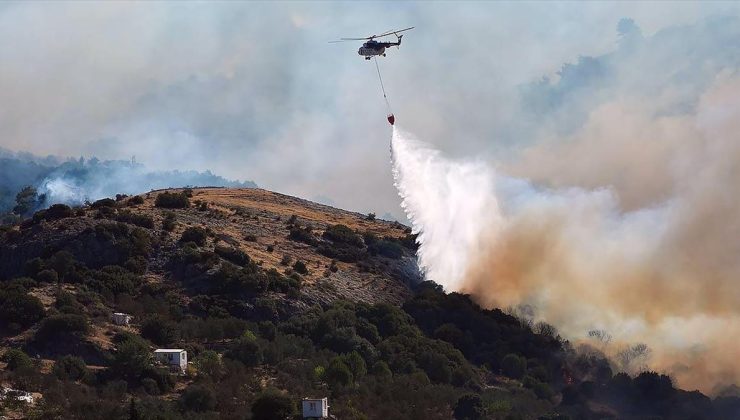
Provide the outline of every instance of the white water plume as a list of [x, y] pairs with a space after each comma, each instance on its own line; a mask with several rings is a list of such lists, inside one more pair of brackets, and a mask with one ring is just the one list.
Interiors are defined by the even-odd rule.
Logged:
[[[426, 278], [437, 282], [452, 290], [458, 290], [469, 264], [469, 250], [480, 247], [481, 234], [497, 227], [500, 223], [499, 207], [493, 191], [494, 174], [483, 162], [451, 162], [443, 157], [438, 151], [430, 148], [394, 127], [391, 151], [395, 184], [403, 200], [401, 205], [412, 223], [413, 233], [419, 234], [418, 240], [421, 245], [418, 252], [419, 265]], [[484, 223], [488, 226], [479, 226], [478, 222]], [[471, 223], [460, 223], [463, 219]]]

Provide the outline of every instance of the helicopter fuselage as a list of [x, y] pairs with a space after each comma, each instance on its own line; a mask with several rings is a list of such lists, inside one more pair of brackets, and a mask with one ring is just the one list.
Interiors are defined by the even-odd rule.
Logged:
[[371, 57], [380, 55], [385, 57], [385, 52], [386, 48], [393, 46], [399, 46], [401, 42], [379, 42], [372, 40], [363, 44], [358, 50], [358, 54], [365, 57], [368, 61]]

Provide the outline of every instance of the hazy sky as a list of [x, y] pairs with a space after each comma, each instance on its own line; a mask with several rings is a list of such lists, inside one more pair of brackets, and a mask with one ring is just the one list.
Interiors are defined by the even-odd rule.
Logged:
[[[718, 46], [700, 61], [676, 76], [664, 90], [664, 63], [683, 63], [689, 54], [680, 31], [689, 30], [692, 40], [724, 40], [723, 25], [706, 24], [706, 19], [738, 15], [739, 3], [535, 2], [526, 3], [300, 2], [271, 3], [121, 2], [33, 2], [0, 4], [0, 147], [46, 155], [135, 158], [153, 169], [209, 169], [226, 177], [255, 180], [262, 187], [303, 197], [331, 199], [337, 207], [401, 215], [390, 172], [388, 145], [390, 132], [374, 66], [356, 54], [359, 43], [327, 44], [338, 37], [367, 35], [399, 27], [416, 26], [405, 38], [400, 50], [392, 49], [379, 62], [398, 124], [453, 156], [477, 157], [508, 166], [519, 175], [533, 175], [543, 182], [589, 184], [575, 175], [555, 180], [546, 169], [514, 157], [521, 148], [542, 140], [543, 126], [560, 134], [583, 122], [576, 117], [587, 114], [600, 95], [571, 94], [590, 74], [576, 71], [567, 84], [557, 84], [563, 63], [578, 63], [579, 57], [607, 55], [619, 49], [618, 21], [632, 17], [646, 39], [670, 29], [662, 48], [666, 60], [652, 59], [657, 55], [623, 54], [623, 61], [607, 59], [601, 69], [617, 69], [599, 78], [599, 93], [611, 97], [652, 88], [675, 93], [688, 108], [710, 78], [723, 71], [738, 70], [733, 61], [718, 67], [723, 55], [738, 57], [738, 44]], [[551, 80], [527, 97], [524, 88], [548, 75]], [[522, 99], [547, 97], [544, 111]], [[616, 180], [605, 177], [586, 186], [609, 185]]]

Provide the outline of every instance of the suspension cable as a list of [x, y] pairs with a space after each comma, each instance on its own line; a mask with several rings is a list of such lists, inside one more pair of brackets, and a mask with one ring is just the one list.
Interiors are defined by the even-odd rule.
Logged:
[[376, 67], [379, 78], [380, 83], [383, 96], [387, 106], [389, 114], [392, 114], [392, 109], [388, 100], [384, 87], [381, 74], [377, 60], [377, 57], [373, 57]]

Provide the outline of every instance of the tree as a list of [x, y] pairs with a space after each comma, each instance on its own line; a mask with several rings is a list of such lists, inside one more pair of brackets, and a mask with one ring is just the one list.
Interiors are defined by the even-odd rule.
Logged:
[[34, 211], [46, 199], [45, 195], [39, 195], [36, 188], [29, 186], [25, 186], [16, 196], [16, 205], [13, 209], [14, 213], [22, 216], [27, 215]]
[[144, 370], [151, 365], [151, 353], [147, 344], [140, 337], [130, 334], [115, 337], [117, 350], [111, 364], [111, 370], [120, 377], [125, 378], [130, 380], [139, 378]]
[[179, 331], [174, 323], [164, 319], [160, 316], [155, 315], [143, 321], [141, 325], [141, 336], [159, 345], [166, 345], [176, 341], [179, 337]]
[[516, 379], [521, 379], [526, 372], [526, 359], [515, 354], [507, 354], [503, 359], [501, 363], [503, 374], [511, 378]]
[[219, 354], [211, 350], [207, 350], [200, 353], [193, 361], [193, 363], [197, 371], [198, 375], [207, 377], [213, 380], [218, 380], [221, 376], [223, 367]]
[[286, 396], [275, 391], [267, 391], [255, 400], [251, 407], [253, 420], [283, 420], [292, 417], [296, 411], [295, 405], [290, 397]]
[[345, 364], [350, 370], [354, 379], [354, 380], [358, 380], [365, 376], [367, 370], [365, 361], [361, 355], [356, 351], [352, 351], [351, 353], [343, 355], [342, 359]]
[[350, 369], [340, 357], [334, 357], [326, 369], [324, 375], [326, 382], [333, 388], [337, 388], [347, 386], [353, 383], [353, 376]]
[[476, 420], [485, 418], [485, 410], [480, 396], [476, 394], [466, 394], [459, 398], [455, 405], [453, 414], [455, 419], [460, 420]]
[[225, 356], [231, 359], [240, 361], [247, 366], [256, 366], [262, 363], [263, 357], [262, 349], [256, 341], [255, 339], [248, 337], [242, 337], [234, 342], [230, 347], [225, 354]]
[[216, 407], [217, 400], [215, 392], [212, 388], [201, 384], [192, 384], [183, 393], [180, 398], [181, 405], [188, 411], [202, 412], [211, 411]]

